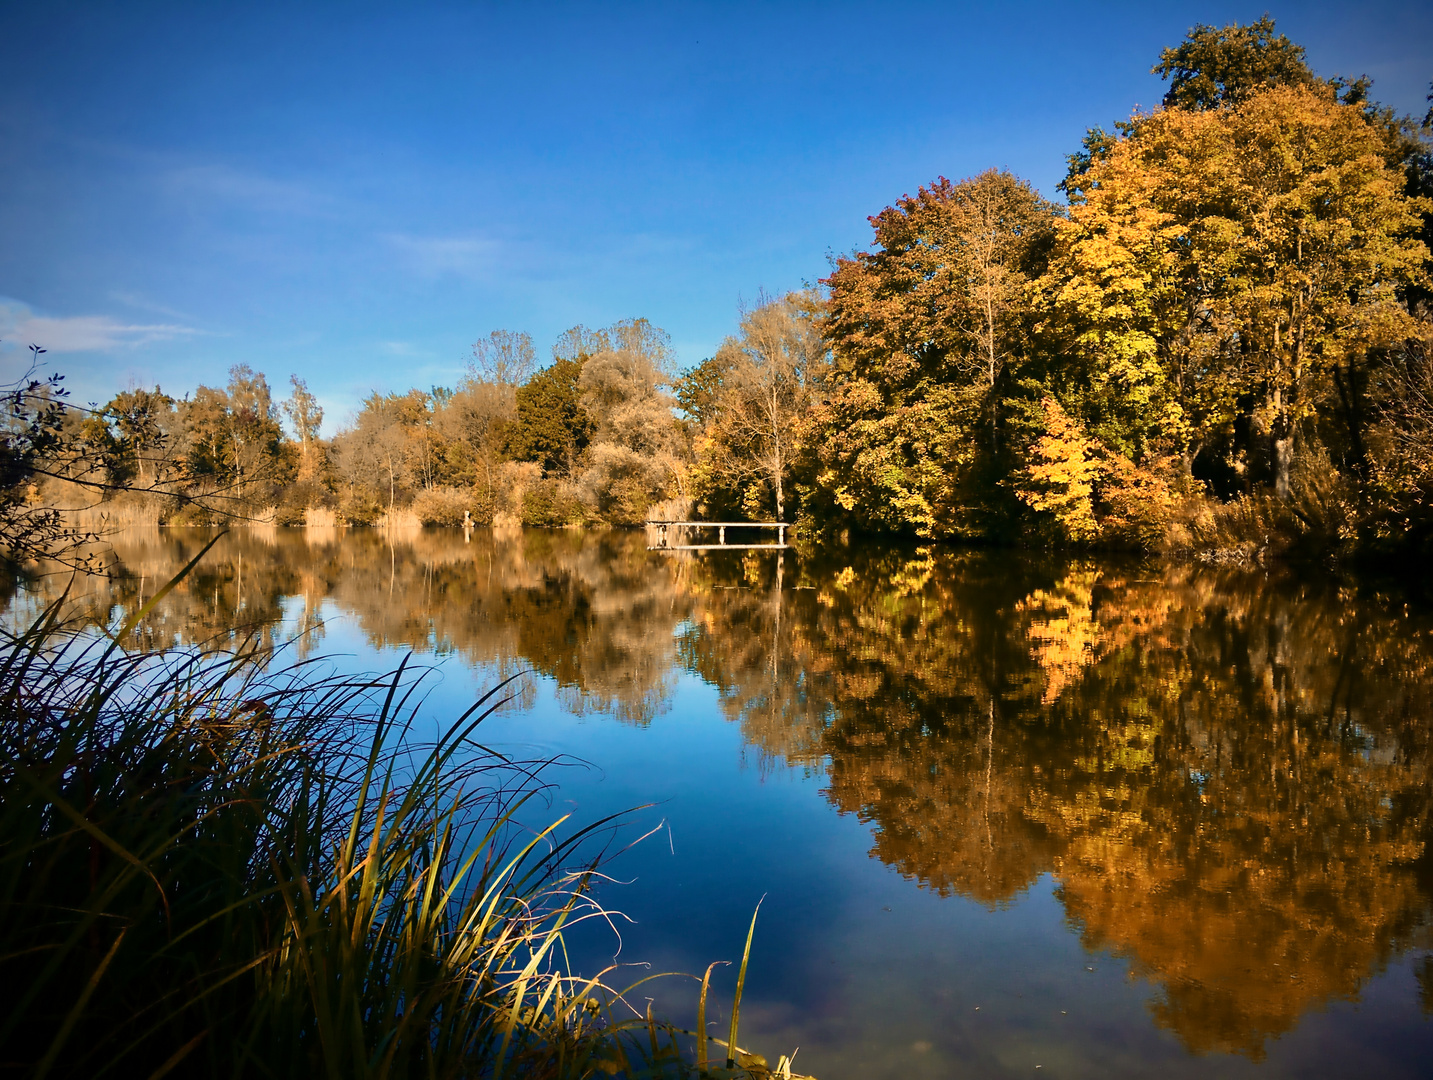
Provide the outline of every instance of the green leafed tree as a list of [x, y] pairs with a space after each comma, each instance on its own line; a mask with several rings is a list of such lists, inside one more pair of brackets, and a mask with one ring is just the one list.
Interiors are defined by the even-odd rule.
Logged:
[[201, 386], [179, 408], [188, 468], [192, 476], [231, 491], [243, 499], [254, 493], [254, 486], [275, 480], [282, 433], [266, 379], [247, 365], [231, 367], [229, 384], [223, 389]]
[[571, 358], [556, 358], [551, 365], [539, 371], [516, 392], [516, 416], [508, 447], [514, 460], [539, 462], [545, 474], [553, 476], [569, 476], [573, 474], [591, 438], [593, 426], [582, 403], [579, 382], [586, 357], [580, 354]]
[[86, 452], [103, 474], [102, 481], [115, 488], [133, 485], [146, 488], [170, 472], [167, 452], [174, 418], [174, 400], [156, 388], [126, 390], [115, 396], [104, 407], [89, 412], [79, 427]]
[[682, 373], [674, 388], [674, 393], [678, 406], [687, 420], [700, 429], [716, 419], [718, 397], [732, 358], [729, 354], [719, 354], [708, 358]]
[[1164, 49], [1152, 71], [1170, 82], [1163, 102], [1166, 108], [1208, 109], [1242, 102], [1257, 91], [1273, 86], [1314, 86], [1322, 83], [1307, 66], [1305, 49], [1276, 32], [1274, 20], [1267, 14], [1247, 26], [1235, 23], [1219, 28], [1198, 23], [1179, 45]]

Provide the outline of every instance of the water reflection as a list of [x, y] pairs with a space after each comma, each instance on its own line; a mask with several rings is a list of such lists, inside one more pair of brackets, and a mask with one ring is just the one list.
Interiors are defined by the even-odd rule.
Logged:
[[[1294, 580], [1198, 569], [1063, 563], [934, 550], [884, 550], [832, 563], [753, 554], [703, 558], [648, 554], [642, 536], [561, 532], [384, 535], [372, 532], [257, 531], [231, 537], [142, 623], [142, 648], [222, 637], [241, 627], [268, 636], [285, 615], [313, 649], [323, 638], [317, 614], [329, 603], [351, 616], [374, 644], [451, 653], [510, 672], [526, 666], [556, 681], [572, 711], [597, 710], [646, 725], [670, 706], [679, 674], [691, 671], [719, 689], [722, 706], [758, 758], [823, 774], [830, 804], [870, 824], [873, 855], [925, 888], [999, 908], [1049, 872], [1070, 923], [1090, 949], [1114, 951], [1154, 986], [1153, 1018], [1194, 1051], [1234, 1051], [1258, 1059], [1268, 1042], [1325, 1002], [1351, 997], [1396, 954], [1427, 946], [1433, 872], [1429, 777], [1433, 642], [1428, 621], [1389, 597]], [[93, 583], [79, 601], [89, 618], [109, 622], [138, 607], [205, 539], [172, 531], [119, 537], [110, 581]]]

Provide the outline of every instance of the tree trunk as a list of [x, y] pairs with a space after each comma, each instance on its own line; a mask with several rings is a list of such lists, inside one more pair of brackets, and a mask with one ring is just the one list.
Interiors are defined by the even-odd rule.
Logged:
[[1290, 497], [1290, 480], [1292, 457], [1292, 432], [1286, 416], [1276, 418], [1272, 445], [1275, 494], [1280, 500], [1287, 501]]
[[1292, 424], [1284, 403], [1282, 388], [1276, 385], [1272, 394], [1271, 454], [1276, 497], [1286, 502], [1290, 496], [1290, 478], [1292, 454]]

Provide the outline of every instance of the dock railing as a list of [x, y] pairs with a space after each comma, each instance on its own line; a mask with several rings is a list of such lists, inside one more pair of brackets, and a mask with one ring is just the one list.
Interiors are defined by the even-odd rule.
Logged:
[[[793, 526], [785, 522], [719, 522], [662, 520], [654, 519], [646, 522], [650, 534], [656, 542], [648, 545], [648, 550], [692, 551], [726, 549], [785, 549], [789, 547], [785, 540], [786, 530]], [[728, 529], [748, 530], [753, 529], [777, 529], [777, 543], [727, 543], [726, 534]], [[700, 530], [717, 530], [717, 543], [697, 543], [685, 544], [672, 542], [683, 538], [683, 530]]]

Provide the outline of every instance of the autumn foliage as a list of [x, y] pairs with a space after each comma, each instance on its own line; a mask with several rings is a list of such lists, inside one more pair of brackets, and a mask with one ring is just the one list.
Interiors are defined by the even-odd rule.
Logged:
[[1414, 489], [1392, 418], [1424, 413], [1427, 372], [1418, 364], [1430, 326], [1417, 301], [1428, 282], [1429, 152], [1422, 125], [1369, 103], [1367, 82], [1321, 81], [1267, 18], [1249, 27], [1198, 28], [1155, 69], [1174, 81], [1164, 107], [1091, 134], [1064, 184], [1069, 207], [1056, 207], [1009, 173], [991, 171], [957, 183], [942, 178], [872, 217], [874, 247], [833, 263], [825, 325], [833, 363], [814, 421], [804, 489], [810, 525], [939, 538], [1180, 547], [1194, 542], [1184, 519], [1231, 501], [1266, 499], [1290, 543], [1371, 548], [1430, 538], [1433, 509]]

